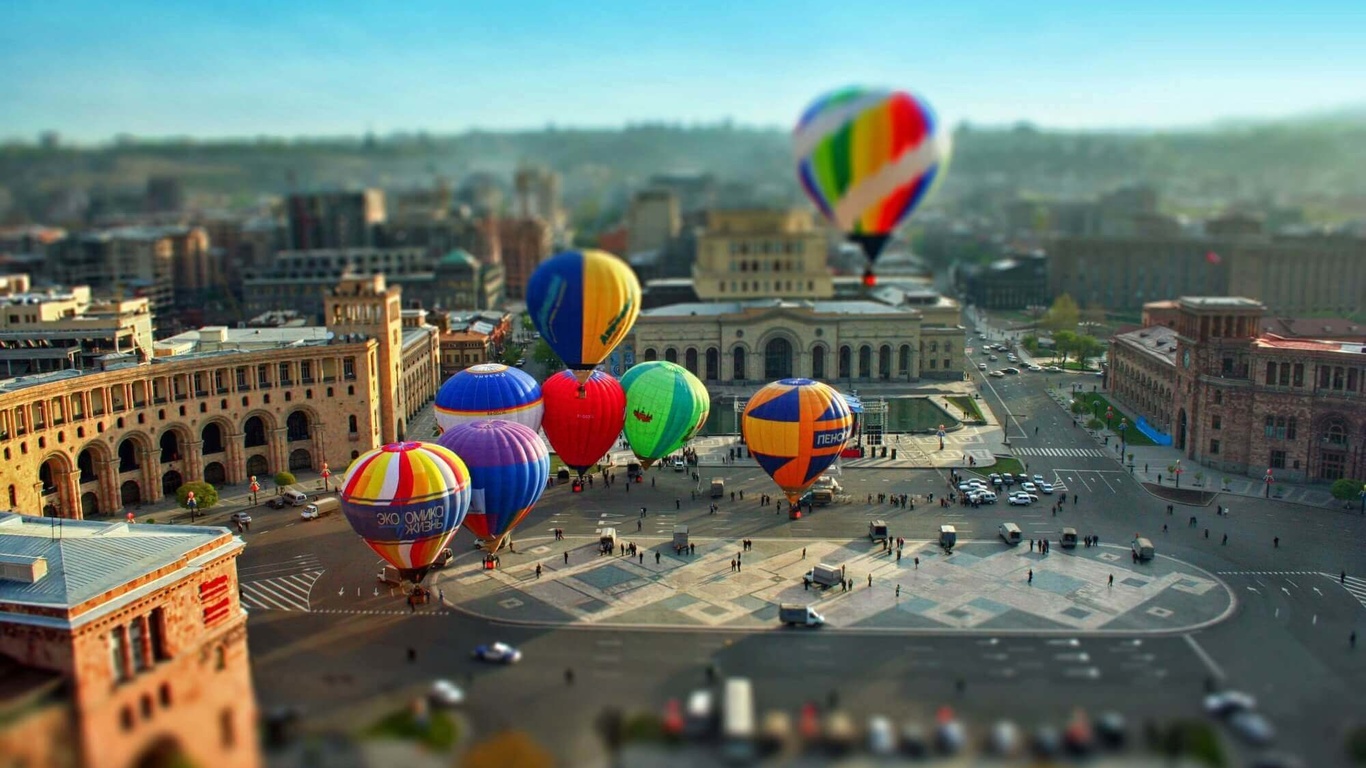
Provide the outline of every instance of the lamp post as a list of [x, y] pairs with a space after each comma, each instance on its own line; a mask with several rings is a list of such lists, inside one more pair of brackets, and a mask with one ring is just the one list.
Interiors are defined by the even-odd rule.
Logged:
[[250, 476], [250, 489], [252, 496], [252, 502], [253, 506], [257, 505], [257, 495], [260, 490], [260, 486], [257, 480], [257, 476]]
[[1121, 450], [1122, 454], [1127, 451], [1127, 418], [1121, 418], [1121, 423], [1117, 426], [1120, 433], [1122, 445]]
[[191, 523], [195, 522], [195, 517], [197, 509], [197, 503], [194, 491], [189, 491], [187, 494], [186, 504], [191, 516]]
[[1265, 490], [1265, 497], [1269, 498], [1271, 486], [1274, 481], [1272, 469], [1268, 468], [1264, 476]]
[[944, 439], [946, 435], [945, 428], [944, 424], [940, 424], [938, 428], [937, 434], [939, 442], [939, 449], [941, 452], [944, 448]]
[[1179, 489], [1180, 476], [1184, 470], [1181, 467], [1179, 458], [1174, 465], [1173, 473], [1175, 478], [1175, 487]]
[[324, 480], [325, 486], [325, 491], [330, 492], [330, 481], [329, 481], [331, 473], [328, 463], [324, 462], [322, 466], [321, 475]]
[[1366, 516], [1366, 485], [1363, 485], [1363, 488], [1359, 495], [1361, 503], [1361, 513]]

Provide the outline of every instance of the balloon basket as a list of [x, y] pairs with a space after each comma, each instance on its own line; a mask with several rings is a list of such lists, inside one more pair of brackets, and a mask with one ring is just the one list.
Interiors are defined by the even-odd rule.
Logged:
[[583, 482], [579, 480], [575, 480], [572, 485], [572, 493], [579, 493], [583, 491], [584, 486]]
[[495, 570], [498, 566], [498, 557], [491, 555], [486, 555], [483, 559], [483, 570]]
[[644, 478], [640, 475], [635, 476], [635, 482], [638, 484], [642, 483], [643, 479]]
[[798, 509], [793, 509], [789, 511], [789, 519], [793, 520], [802, 519], [802, 512]]

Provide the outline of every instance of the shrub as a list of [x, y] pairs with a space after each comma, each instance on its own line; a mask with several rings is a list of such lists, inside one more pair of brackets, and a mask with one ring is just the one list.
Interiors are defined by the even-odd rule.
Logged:
[[1106, 426], [1104, 421], [1098, 418], [1093, 417], [1086, 423], [1087, 429], [1098, 430], [1103, 428]]
[[1363, 485], [1362, 481], [1343, 478], [1334, 482], [1330, 488], [1330, 492], [1335, 499], [1346, 501], [1355, 500], [1363, 489]]
[[181, 485], [176, 491], [177, 504], [182, 508], [189, 509], [188, 496], [190, 492], [194, 493], [198, 511], [204, 512], [215, 506], [219, 500], [218, 491], [211, 485], [204, 482], [191, 482]]
[[298, 481], [295, 475], [287, 471], [282, 471], [275, 474], [274, 479], [276, 486], [282, 488], [293, 485]]

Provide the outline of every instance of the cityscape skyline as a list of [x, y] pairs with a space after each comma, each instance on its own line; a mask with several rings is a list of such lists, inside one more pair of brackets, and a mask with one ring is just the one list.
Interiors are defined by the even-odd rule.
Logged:
[[826, 90], [854, 82], [908, 88], [928, 98], [944, 121], [997, 125], [1024, 121], [1059, 129], [1150, 129], [1203, 125], [1226, 119], [1268, 119], [1355, 107], [1337, 83], [1366, 79], [1366, 62], [1352, 47], [1366, 29], [1366, 10], [1331, 0], [1298, 3], [1292, 12], [1215, 2], [1194, 13], [1172, 1], [1149, 4], [1141, 15], [1061, 4], [1025, 10], [994, 1], [883, 18], [874, 4], [698, 4], [686, 16], [669, 16], [663, 3], [610, 1], [588, 11], [539, 2], [512, 7], [390, 8], [357, 3], [235, 4], [231, 7], [177, 9], [141, 0], [112, 9], [83, 1], [55, 5], [21, 4], [5, 9], [0, 27], [0, 66], [17, 75], [0, 83], [0, 98], [13, 107], [2, 136], [27, 139], [51, 129], [76, 142], [103, 142], [119, 134], [209, 138], [259, 135], [330, 135], [424, 130], [435, 133], [568, 127], [608, 127], [647, 121], [789, 126], [808, 102]]

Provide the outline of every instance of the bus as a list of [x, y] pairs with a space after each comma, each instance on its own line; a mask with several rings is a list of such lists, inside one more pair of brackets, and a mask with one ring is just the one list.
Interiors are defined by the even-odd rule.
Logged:
[[756, 715], [751, 681], [744, 678], [730, 678], [725, 681], [722, 705], [722, 742], [723, 755], [727, 762], [734, 764], [751, 762], [755, 758]]

